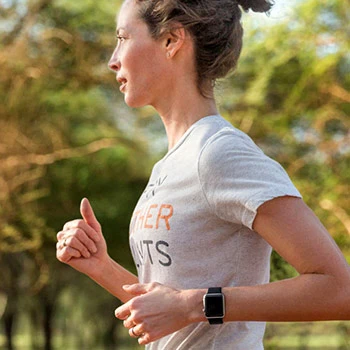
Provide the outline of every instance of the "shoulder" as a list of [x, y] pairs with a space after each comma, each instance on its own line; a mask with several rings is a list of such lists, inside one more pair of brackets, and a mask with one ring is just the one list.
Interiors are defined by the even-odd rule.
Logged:
[[200, 185], [209, 205], [220, 218], [231, 222], [240, 223], [251, 229], [258, 208], [263, 203], [277, 197], [287, 196], [302, 197], [291, 181], [287, 173], [279, 163], [269, 157], [244, 133], [236, 129], [224, 128], [209, 138], [203, 148], [197, 164], [197, 172]]
[[222, 117], [218, 115], [219, 116], [211, 116], [203, 118], [194, 125], [187, 139], [189, 147], [194, 148], [199, 152], [200, 157], [209, 155], [218, 152], [233, 149], [237, 151], [244, 149], [250, 149], [261, 153], [261, 151], [255, 144], [250, 137], [238, 129], [236, 128]]
[[229, 165], [229, 163], [234, 161], [237, 162], [255, 159], [264, 159], [268, 158], [264, 153], [254, 142], [248, 135], [237, 129], [232, 126], [222, 128], [216, 132], [209, 138], [206, 141], [201, 150], [199, 158], [199, 164], [211, 166], [214, 162], [217, 166], [220, 162], [224, 165]]
[[221, 185], [228, 189], [233, 189], [237, 192], [245, 191], [253, 197], [260, 193], [292, 193], [300, 196], [284, 168], [276, 161], [268, 156], [254, 143], [250, 137], [237, 129], [233, 128], [224, 128], [209, 138], [204, 146], [198, 159], [197, 170], [199, 180], [203, 186], [214, 184], [216, 188]]

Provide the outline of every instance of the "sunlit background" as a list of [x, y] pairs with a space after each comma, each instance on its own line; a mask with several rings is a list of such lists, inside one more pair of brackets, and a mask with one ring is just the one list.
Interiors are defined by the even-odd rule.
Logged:
[[[127, 268], [134, 270], [128, 246], [128, 224], [134, 206], [146, 183], [152, 166], [166, 151], [166, 141], [163, 127], [153, 109], [131, 110], [124, 103], [113, 74], [106, 66], [115, 44], [115, 15], [121, 1], [99, 0], [0, 0], [0, 349], [30, 349], [61, 350], [137, 349], [137, 342], [126, 335], [121, 322], [114, 318], [114, 310], [120, 302], [84, 276], [57, 261], [55, 255], [56, 234], [66, 221], [79, 217], [79, 203], [82, 196], [89, 198], [103, 227], [111, 256]], [[245, 44], [240, 63], [235, 73], [217, 85], [217, 95], [222, 115], [237, 127], [249, 134], [264, 151], [283, 165], [309, 205], [317, 214], [350, 262], [350, 215], [349, 211], [350, 119], [350, 13], [348, 0], [331, 0], [276, 1], [275, 9], [268, 15], [244, 13]], [[350, 322], [268, 323], [265, 341], [265, 349], [350, 349]], [[272, 259], [272, 281], [295, 276], [295, 271], [274, 252]]]

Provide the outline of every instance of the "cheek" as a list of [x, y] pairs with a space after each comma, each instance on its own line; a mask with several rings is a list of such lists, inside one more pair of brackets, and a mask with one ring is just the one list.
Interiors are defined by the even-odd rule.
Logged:
[[139, 77], [140, 79], [143, 76], [148, 76], [159, 73], [160, 69], [163, 64], [162, 60], [163, 56], [161, 51], [158, 46], [143, 44], [145, 45], [140, 45], [134, 48], [130, 53], [126, 62], [130, 68], [142, 76]]
[[166, 57], [160, 49], [151, 45], [133, 46], [135, 47], [130, 47], [123, 57], [123, 64], [129, 82], [125, 96], [125, 102], [129, 107], [136, 108], [150, 104], [162, 94], [163, 84], [166, 79]]

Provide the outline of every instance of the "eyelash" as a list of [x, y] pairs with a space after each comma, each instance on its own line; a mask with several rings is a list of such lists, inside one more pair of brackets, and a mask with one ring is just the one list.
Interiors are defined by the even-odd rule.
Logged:
[[125, 37], [118, 35], [116, 37], [117, 41], [124, 41], [125, 39]]

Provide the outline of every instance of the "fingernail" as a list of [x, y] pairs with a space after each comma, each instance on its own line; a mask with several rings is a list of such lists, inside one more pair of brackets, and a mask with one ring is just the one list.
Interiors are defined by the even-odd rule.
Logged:
[[129, 285], [123, 285], [122, 288], [125, 289], [129, 288], [131, 286]]

